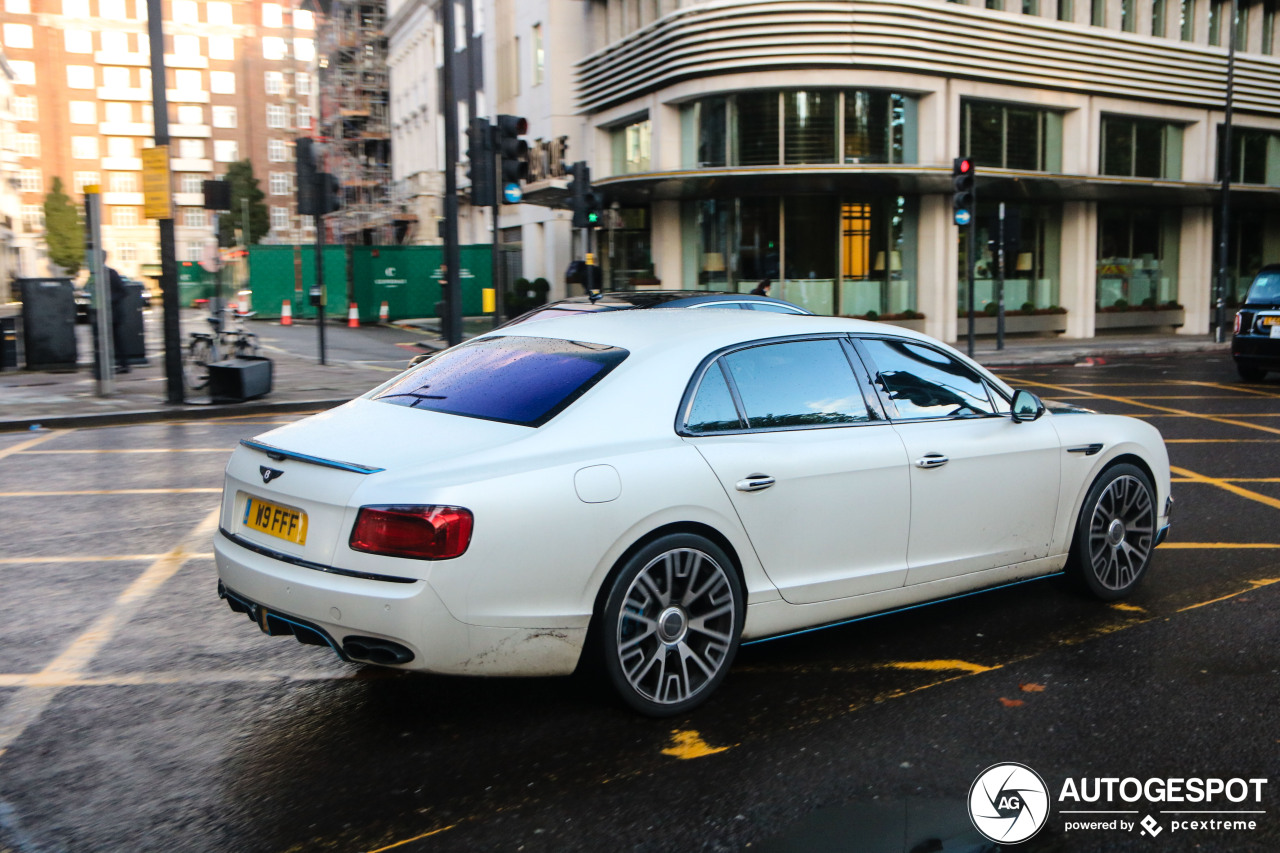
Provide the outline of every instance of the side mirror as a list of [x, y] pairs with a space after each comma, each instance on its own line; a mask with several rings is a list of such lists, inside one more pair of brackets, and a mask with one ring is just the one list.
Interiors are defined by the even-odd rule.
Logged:
[[1011, 415], [1013, 423], [1029, 422], [1037, 420], [1045, 411], [1044, 403], [1034, 394], [1025, 390], [1017, 390], [1014, 395], [1011, 406]]

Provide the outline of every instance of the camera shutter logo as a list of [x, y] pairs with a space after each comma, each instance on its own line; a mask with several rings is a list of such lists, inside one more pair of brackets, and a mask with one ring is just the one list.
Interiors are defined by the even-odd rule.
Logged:
[[1049, 814], [1050, 800], [1047, 787], [1040, 775], [1027, 766], [1016, 763], [1000, 763], [987, 768], [975, 780], [970, 790], [968, 806], [972, 823], [983, 836], [996, 843], [1015, 844], [1031, 838], [1045, 825]]

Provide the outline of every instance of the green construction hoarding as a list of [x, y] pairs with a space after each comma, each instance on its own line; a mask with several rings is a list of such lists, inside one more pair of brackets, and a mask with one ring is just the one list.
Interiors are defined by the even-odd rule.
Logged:
[[[441, 294], [443, 249], [439, 246], [333, 246], [323, 248], [323, 270], [326, 315], [330, 318], [347, 318], [354, 303], [361, 323], [378, 323], [385, 302], [387, 321], [435, 317]], [[317, 312], [307, 297], [314, 280], [315, 246], [266, 246], [254, 245], [249, 250], [249, 283], [254, 309], [259, 317], [280, 317], [285, 303], [290, 305], [293, 318], [313, 318]], [[492, 293], [486, 300], [484, 290], [491, 288], [491, 251], [488, 244], [461, 247], [460, 277], [463, 315], [481, 316], [492, 303]]]

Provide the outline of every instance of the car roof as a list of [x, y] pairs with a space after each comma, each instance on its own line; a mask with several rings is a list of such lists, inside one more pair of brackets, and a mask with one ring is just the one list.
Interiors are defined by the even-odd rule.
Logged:
[[581, 304], [596, 305], [612, 305], [622, 308], [647, 308], [681, 302], [691, 303], [721, 301], [759, 301], [793, 305], [783, 300], [757, 294], [716, 291], [690, 290], [647, 290], [643, 291], [617, 291], [605, 292], [594, 298], [587, 296], [570, 297], [548, 304], [557, 306]]

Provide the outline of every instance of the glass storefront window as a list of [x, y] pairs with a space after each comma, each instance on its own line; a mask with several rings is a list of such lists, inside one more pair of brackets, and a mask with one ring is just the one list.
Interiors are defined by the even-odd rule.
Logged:
[[1131, 177], [1162, 178], [1176, 180], [1180, 178], [1182, 153], [1182, 130], [1180, 126], [1162, 121], [1103, 115], [1102, 122], [1101, 174]]
[[784, 152], [787, 164], [825, 163], [836, 163], [838, 91], [792, 91], [784, 94], [785, 120]]
[[961, 126], [962, 150], [968, 152], [978, 166], [1036, 171], [1061, 171], [1062, 119], [1060, 113], [1039, 108], [980, 101], [964, 101], [962, 109]]
[[[1250, 128], [1235, 126], [1232, 132], [1232, 182], [1255, 184], [1280, 185], [1280, 133]], [[1224, 129], [1220, 124], [1218, 130], [1218, 151], [1223, 143]], [[1216, 171], [1217, 180], [1221, 180], [1221, 164], [1219, 156]]]
[[1176, 209], [1109, 208], [1099, 212], [1096, 304], [1098, 309], [1118, 311], [1176, 305], [1178, 297], [1178, 264], [1180, 211]]
[[[1004, 238], [1004, 298], [1006, 311], [1041, 311], [1059, 306], [1061, 246], [1061, 206], [1054, 204], [1027, 203], [1005, 203]], [[975, 262], [975, 310], [979, 315], [995, 312], [1000, 274], [998, 251], [1000, 233], [999, 202], [979, 203], [975, 218], [977, 255]], [[958, 285], [958, 303], [962, 316], [968, 313], [966, 238], [960, 234], [959, 252], [961, 279]]]
[[608, 289], [629, 291], [639, 288], [657, 286], [658, 282], [654, 275], [651, 247], [651, 233], [649, 221], [649, 209], [645, 207], [624, 207], [610, 214], [610, 227], [600, 230], [600, 252], [605, 263]]
[[650, 120], [646, 119], [616, 128], [611, 133], [614, 174], [632, 174], [650, 171], [651, 165], [651, 153], [652, 125]]
[[784, 256], [785, 274], [781, 297], [818, 314], [830, 315], [836, 312], [835, 292], [837, 279], [838, 255], [839, 200], [826, 196], [784, 198]]
[[684, 167], [759, 166], [842, 163], [852, 165], [868, 163], [908, 163], [916, 161], [916, 100], [903, 94], [877, 90], [820, 89], [816, 90], [747, 92], [728, 96], [711, 96], [684, 105], [681, 118], [682, 158]]

